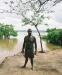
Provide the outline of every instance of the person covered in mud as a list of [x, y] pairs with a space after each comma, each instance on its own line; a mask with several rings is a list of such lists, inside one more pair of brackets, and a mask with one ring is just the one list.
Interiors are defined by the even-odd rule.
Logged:
[[[29, 58], [31, 62], [31, 67], [32, 65], [31, 69], [33, 70], [33, 63], [34, 53], [36, 56], [37, 50], [37, 46], [36, 39], [33, 35], [32, 37], [32, 30], [30, 29], [28, 29], [27, 33], [28, 31], [28, 35], [26, 36], [25, 36], [23, 45], [22, 50], [21, 52], [24, 53], [25, 59], [24, 67], [23, 65], [22, 68], [25, 68], [28, 61], [28, 57]], [[35, 51], [34, 49], [35, 46]]]

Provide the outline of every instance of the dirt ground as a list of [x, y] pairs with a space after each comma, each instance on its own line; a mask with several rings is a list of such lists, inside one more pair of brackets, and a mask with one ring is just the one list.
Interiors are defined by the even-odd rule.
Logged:
[[59, 50], [50, 51], [45, 53], [37, 53], [37, 54], [34, 59], [34, 69], [32, 72], [31, 67], [30, 60], [28, 61], [27, 66], [27, 67], [23, 69], [23, 68], [20, 67], [24, 64], [24, 56], [20, 53], [17, 54], [17, 55], [9, 57], [6, 57], [4, 61], [0, 64], [0, 75], [62, 75], [62, 50], [59, 49]]

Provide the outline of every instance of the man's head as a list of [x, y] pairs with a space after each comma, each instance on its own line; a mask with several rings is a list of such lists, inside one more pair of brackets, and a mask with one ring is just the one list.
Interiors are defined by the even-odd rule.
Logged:
[[31, 36], [32, 32], [31, 28], [30, 30], [29, 28], [28, 31], [27, 31], [29, 36]]

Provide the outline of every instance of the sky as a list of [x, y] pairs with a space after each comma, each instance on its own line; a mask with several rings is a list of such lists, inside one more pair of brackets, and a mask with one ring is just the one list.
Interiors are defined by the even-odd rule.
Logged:
[[[54, 27], [58, 28], [62, 28], [62, 2], [59, 3], [55, 6], [50, 9], [56, 12], [52, 13], [47, 14], [51, 17], [50, 18], [49, 20], [45, 20], [45, 22], [49, 23], [48, 24], [47, 26], [43, 25], [40, 25], [38, 26], [39, 30], [46, 30], [48, 28], [56, 28]], [[22, 26], [21, 20], [21, 16], [17, 16], [16, 14], [4, 13], [0, 13], [0, 23], [8, 24], [12, 24], [16, 30], [28, 30], [26, 29], [30, 28], [35, 30], [35, 27], [33, 26], [27, 25], [29, 26]], [[0, 9], [3, 8], [5, 9], [6, 7], [4, 5], [3, 7], [1, 3], [3, 2], [1, 2], [2, 0], [0, 2], [1, 6], [0, 4]]]
[[53, 28], [55, 26], [59, 28], [62, 28], [62, 2], [58, 3], [55, 7], [52, 7], [52, 10], [55, 10], [55, 12], [50, 14], [51, 18], [49, 22], [50, 22], [51, 26], [53, 23]]

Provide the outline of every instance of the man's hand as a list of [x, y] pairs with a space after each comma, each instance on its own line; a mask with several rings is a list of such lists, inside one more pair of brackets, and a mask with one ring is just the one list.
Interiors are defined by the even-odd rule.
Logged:
[[37, 54], [36, 50], [34, 54], [36, 55]]
[[24, 53], [24, 50], [22, 50], [21, 53]]
[[37, 52], [37, 49], [36, 47], [34, 55], [35, 54], [36, 56]]

